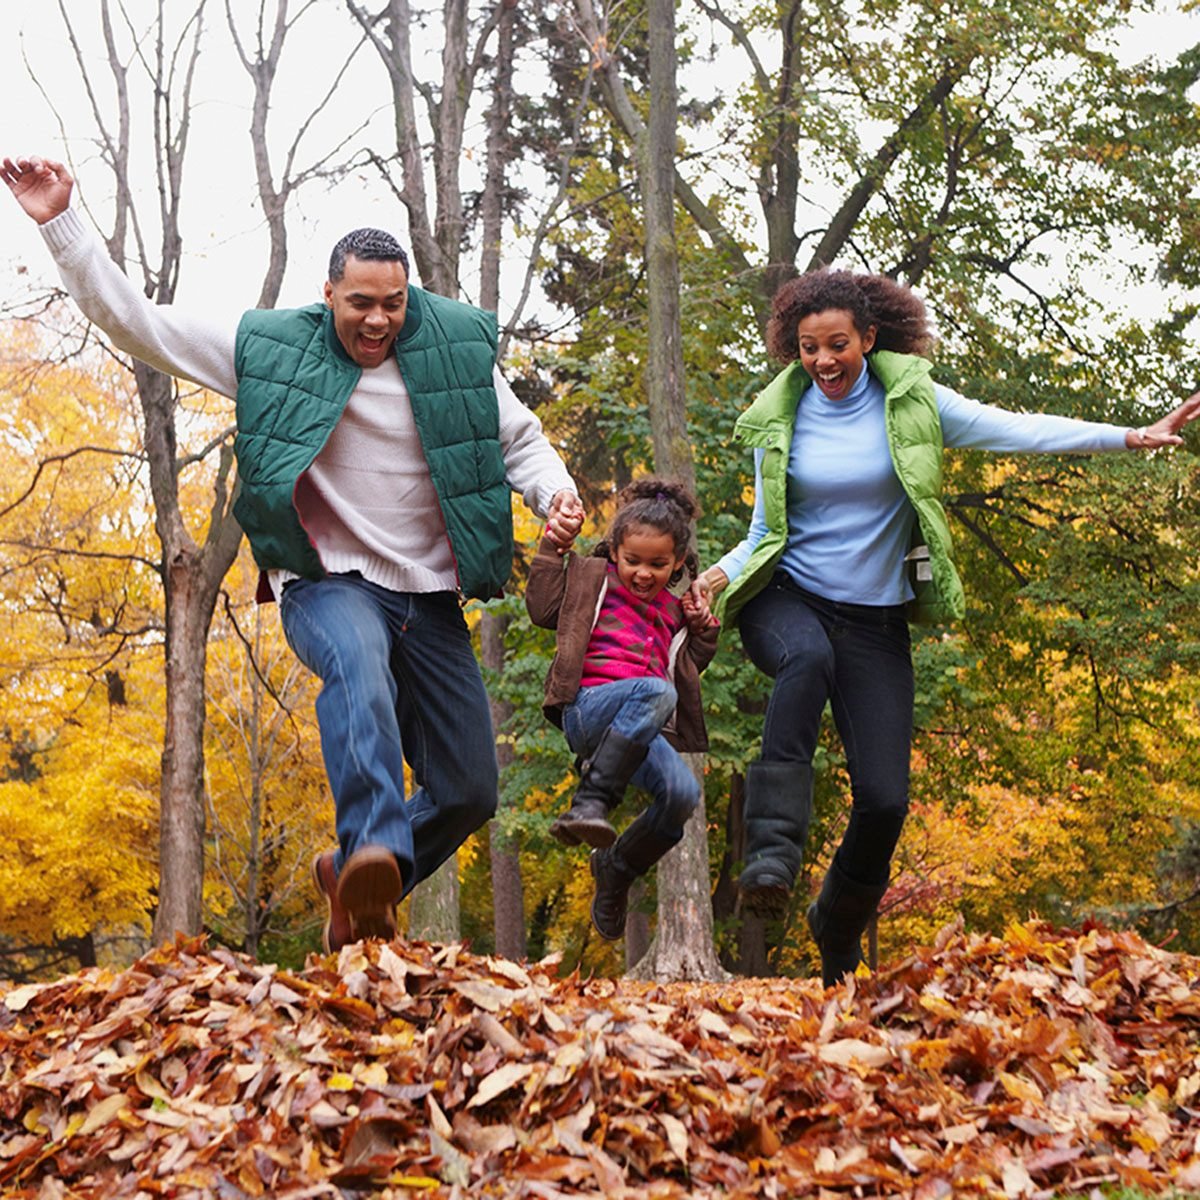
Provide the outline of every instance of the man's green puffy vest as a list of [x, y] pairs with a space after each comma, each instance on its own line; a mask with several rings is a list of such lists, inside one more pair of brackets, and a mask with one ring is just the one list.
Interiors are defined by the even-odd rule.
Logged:
[[[869, 357], [871, 370], [884, 386], [886, 431], [895, 472], [919, 518], [914, 533], [914, 569], [909, 576], [916, 596], [908, 605], [909, 620], [922, 623], [941, 623], [963, 617], [966, 599], [953, 561], [950, 529], [941, 501], [943, 444], [941, 427], [928, 360], [915, 356], [879, 350]], [[717, 613], [726, 623], [734, 620], [739, 609], [768, 582], [787, 545], [787, 473], [796, 413], [801, 397], [813, 381], [797, 361], [776, 376], [735, 423], [735, 438], [743, 444], [764, 450], [761, 467], [763, 508], [767, 531], [752, 553], [744, 569], [717, 600]], [[916, 547], [928, 548], [928, 560]]]
[[[498, 332], [494, 315], [410, 285], [406, 318], [395, 344], [396, 357], [411, 400], [416, 426], [446, 524], [462, 593], [466, 598], [495, 596], [509, 579], [514, 550], [510, 494], [499, 436], [499, 410], [493, 382]], [[246, 312], [238, 327], [235, 360], [238, 381], [236, 450], [241, 487], [235, 510], [261, 570], [281, 568], [314, 580], [326, 573], [293, 505], [296, 483], [326, 443], [360, 377], [362, 369], [349, 358], [335, 332], [331, 310], [318, 303], [302, 309]]]

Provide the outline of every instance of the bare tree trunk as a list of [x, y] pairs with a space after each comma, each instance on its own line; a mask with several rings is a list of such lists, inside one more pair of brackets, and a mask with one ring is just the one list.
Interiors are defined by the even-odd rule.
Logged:
[[493, 927], [496, 953], [510, 959], [517, 960], [525, 958], [528, 951], [524, 905], [523, 878], [517, 844], [503, 834], [495, 823], [490, 827], [490, 858], [493, 895]]
[[[639, 148], [639, 169], [645, 214], [647, 274], [649, 297], [649, 410], [656, 469], [694, 488], [694, 469], [691, 446], [687, 431], [679, 299], [680, 285], [675, 228], [674, 194], [677, 123], [675, 0], [648, 0], [650, 106], [646, 134]], [[713, 980], [725, 977], [714, 948], [705, 814], [703, 798], [703, 757], [689, 754], [689, 764], [701, 785], [701, 804], [686, 825], [683, 841], [658, 864], [658, 924], [652, 944], [632, 973], [644, 978]]]
[[211, 655], [208, 679], [210, 763], [214, 752], [227, 763], [223, 776], [234, 781], [228, 792], [207, 795], [211, 862], [207, 873], [221, 882], [237, 903], [237, 919], [224, 922], [209, 914], [214, 933], [256, 955], [266, 934], [281, 928], [278, 918], [298, 892], [309, 894], [308, 854], [297, 838], [297, 828], [273, 814], [273, 792], [300, 786], [307, 766], [299, 729], [294, 717], [298, 697], [309, 692], [310, 673], [281, 638], [271, 638], [266, 631], [277, 619], [262, 606], [254, 605], [249, 616], [254, 626], [249, 636], [240, 626], [233, 605], [226, 604], [226, 623], [220, 628], [215, 642], [224, 641], [228, 652]]
[[267, 126], [280, 62], [288, 35], [310, 5], [302, 5], [300, 13], [289, 22], [289, 0], [276, 0], [275, 18], [267, 39], [260, 8], [253, 47], [247, 47], [234, 14], [233, 0], [225, 0], [226, 18], [235, 47], [253, 86], [254, 94], [249, 133], [253, 152], [257, 189], [269, 236], [269, 254], [257, 306], [270, 309], [277, 302], [288, 259], [287, 205], [297, 188], [324, 168], [353, 135], [349, 135], [319, 160], [302, 169], [295, 167], [301, 142], [314, 120], [328, 104], [357, 53], [358, 47], [349, 54], [322, 97], [314, 103], [307, 117], [296, 126], [296, 132], [284, 156], [283, 168], [277, 173], [273, 167], [268, 143]]
[[[709, 878], [708, 842], [703, 798], [686, 825], [683, 840], [661, 860], [658, 866], [657, 928], [646, 954], [629, 973], [631, 977], [663, 981], [686, 980], [721, 980], [729, 977], [717, 958], [713, 937], [712, 907]], [[703, 784], [703, 755], [688, 755], [689, 766]]]
[[[221, 582], [237, 554], [242, 534], [232, 515], [232, 448], [228, 439], [220, 444], [220, 461], [203, 541], [199, 545], [186, 528], [181, 505], [175, 421], [177, 388], [169, 378], [140, 363], [134, 369], [144, 421], [146, 450], [159, 541], [166, 618], [165, 655], [166, 703], [160, 800], [160, 885], [153, 933], [157, 940], [201, 930], [205, 832], [204, 771], [207, 639]], [[191, 112], [191, 92], [202, 40], [204, 0], [198, 0], [177, 20], [182, 32], [168, 36], [168, 7], [160, 0], [150, 36], [140, 40], [137, 60], [150, 75], [154, 161], [158, 183], [157, 205], [161, 244], [156, 262], [145, 243], [130, 171], [131, 134], [128, 51], [119, 46], [110, 0], [101, 0], [100, 15], [107, 60], [116, 94], [116, 116], [111, 129], [98, 105], [93, 105], [101, 156], [115, 175], [116, 209], [112, 234], [106, 240], [111, 257], [125, 268], [127, 239], [134, 238], [147, 294], [158, 303], [172, 303], [183, 253], [179, 217]], [[242, 54], [257, 87], [252, 127], [262, 202], [271, 233], [271, 252], [260, 300], [273, 303], [285, 267], [286, 241], [282, 225], [284, 205], [298, 178], [289, 169], [279, 187], [273, 187], [265, 152], [265, 125], [271, 86], [285, 34], [287, 0], [281, 0], [270, 51], [260, 50], [255, 64]], [[58, 7], [79, 68], [93, 97], [101, 93], [91, 82], [91, 51], [83, 51], [64, 0]]]
[[460, 892], [457, 853], [446, 860], [438, 870], [416, 887], [411, 895], [408, 934], [410, 938], [438, 942], [455, 942], [461, 937], [460, 916]]
[[[192, 935], [201, 929], [204, 858], [204, 808], [203, 804], [206, 642], [220, 582], [236, 555], [242, 533], [232, 518], [227, 487], [232, 449], [225, 443], [205, 544], [198, 548], [186, 528], [180, 508], [175, 426], [176, 391], [172, 381], [140, 363], [134, 367], [145, 425], [145, 437], [157, 531], [161, 545], [166, 615], [165, 668], [167, 693], [160, 793], [160, 886], [153, 936], [160, 941], [180, 931]], [[154, 78], [154, 145], [159, 182], [158, 206], [161, 223], [161, 258], [157, 271], [147, 277], [147, 292], [162, 304], [172, 301], [183, 248], [178, 219], [184, 160], [190, 126], [190, 91], [201, 42], [201, 4], [184, 25], [191, 30], [191, 51], [181, 57], [165, 44], [165, 8], [160, 2], [154, 30], [153, 52], [146, 55]], [[119, 118], [117, 137], [101, 129], [106, 158], [118, 181], [118, 216], [109, 252], [123, 264], [125, 230], [140, 230], [129, 175], [130, 130], [127, 79], [105, 0], [102, 15], [109, 63], [118, 92]], [[76, 45], [77, 61], [86, 74], [87, 64]], [[65, 9], [60, 7], [74, 45], [74, 36]]]
[[[527, 952], [523, 883], [518, 844], [503, 833], [498, 823], [494, 822], [489, 825], [489, 848], [493, 897], [493, 925], [496, 953], [511, 959], [523, 959]], [[485, 611], [481, 617], [480, 631], [483, 665], [491, 672], [503, 671], [505, 662], [504, 638], [508, 619]], [[512, 714], [511, 705], [489, 697], [493, 729], [502, 730]], [[513, 762], [513, 748], [508, 740], [497, 740], [497, 758], [501, 774]]]
[[[484, 24], [473, 48], [468, 45], [471, 34], [467, 0], [443, 0], [441, 78], [438, 88], [417, 81], [413, 66], [412, 15], [408, 0], [389, 0], [380, 17], [373, 17], [356, 0], [346, 0], [348, 9], [378, 53], [391, 81], [397, 152], [401, 163], [402, 184], [395, 192], [408, 212], [413, 255], [423, 287], [450, 298], [458, 297], [463, 226], [463, 205], [460, 181], [466, 115], [486, 43], [499, 20], [501, 7], [497, 5]], [[459, 935], [456, 855], [413, 892], [409, 934], [437, 940], [455, 940]], [[435, 194], [434, 214], [431, 222], [425, 171], [428, 154], [422, 143], [417, 118], [417, 93], [423, 97], [434, 136], [432, 157]], [[376, 157], [376, 164], [386, 173], [385, 164]]]
[[624, 936], [626, 970], [631, 972], [646, 955], [651, 945], [651, 928], [648, 914], [643, 907], [646, 898], [647, 886], [644, 878], [638, 878], [630, 888]]
[[743, 976], [764, 976], [770, 973], [767, 946], [767, 922], [762, 918], [740, 910], [735, 875], [745, 855], [744, 776], [735, 770], [731, 776], [726, 828], [726, 850], [712, 900], [714, 920], [718, 922], [736, 917], [736, 945], [721, 955], [724, 966]]
[[389, 0], [383, 14], [384, 32], [380, 33], [377, 27], [379, 22], [352, 0], [347, 0], [347, 6], [377, 50], [391, 80], [397, 151], [400, 158], [403, 181], [397, 195], [407, 211], [414, 260], [423, 285], [439, 292], [437, 284], [443, 277], [440, 255], [429, 214], [424, 172], [425, 159], [417, 124], [411, 38], [412, 16], [407, 0]]
[[[802, 88], [803, 56], [809, 45], [801, 26], [804, 5], [795, 0], [777, 7], [777, 17], [781, 43], [781, 63], [777, 82], [771, 90], [771, 101], [764, 114], [764, 150], [759, 164], [757, 185], [767, 233], [767, 261], [760, 280], [761, 314], [765, 316], [770, 299], [781, 284], [794, 273], [799, 240], [795, 227], [800, 176], [798, 151], [799, 125], [796, 95]], [[764, 91], [771, 87], [765, 77], [759, 77], [759, 88]]]
[[[515, 0], [505, 0], [499, 20], [493, 100], [488, 119], [487, 159], [481, 207], [481, 307], [495, 311], [499, 307], [501, 250], [508, 168], [512, 158], [512, 141], [509, 131], [513, 102]], [[493, 927], [496, 953], [512, 959], [523, 959], [527, 952], [523, 883], [518, 841], [504, 834], [497, 823], [490, 824], [489, 848], [493, 897]], [[510, 619], [485, 610], [480, 621], [481, 658], [486, 671], [498, 676], [505, 668], [505, 636]], [[511, 705], [489, 697], [493, 729], [499, 734], [513, 714]], [[501, 777], [513, 761], [513, 749], [508, 739], [497, 739], [497, 756]]]
[[500, 294], [500, 268], [508, 168], [513, 158], [512, 141], [509, 128], [512, 116], [514, 92], [514, 53], [516, 0], [504, 0], [497, 31], [496, 66], [492, 105], [489, 113], [484, 186], [480, 204], [481, 224], [481, 278], [480, 303], [483, 308], [494, 311], [498, 309]]
[[237, 553], [242, 534], [232, 517], [226, 488], [232, 455], [227, 444], [205, 547], [198, 548], [185, 528], [180, 510], [175, 449], [173, 381], [140, 363], [134, 366], [145, 425], [146, 448], [156, 512], [156, 526], [163, 553], [161, 569], [165, 598], [166, 620], [165, 648], [166, 704], [160, 797], [160, 886], [154, 933], [156, 940], [172, 937], [176, 931], [193, 934], [201, 929], [204, 862], [203, 738], [206, 715], [205, 688], [207, 637], [220, 584]]
[[[263, 843], [263, 777], [265, 765], [263, 715], [264, 690], [260, 676], [255, 669], [251, 677], [250, 711], [247, 720], [246, 750], [248, 759], [249, 786], [248, 847], [246, 877], [243, 898], [244, 930], [243, 946], [247, 954], [257, 957], [261, 938], [268, 911], [260, 901], [264, 868]], [[261, 615], [256, 611], [254, 647], [247, 647], [252, 667], [261, 654]]]
[[[378, 53], [391, 81], [397, 153], [401, 164], [402, 181], [395, 193], [407, 210], [414, 259], [423, 286], [444, 296], [457, 297], [460, 291], [459, 274], [463, 225], [463, 206], [460, 182], [466, 114], [486, 45], [500, 18], [499, 3], [482, 26], [473, 48], [468, 45], [470, 34], [467, 0], [443, 0], [442, 26], [442, 75], [437, 87], [418, 82], [414, 70], [411, 32], [414, 23], [408, 0], [389, 0], [380, 17], [372, 17], [356, 0], [346, 0], [347, 6]], [[422, 142], [417, 115], [417, 93], [423, 97], [434, 136], [432, 154], [436, 204], [431, 219], [425, 171], [429, 155]], [[376, 157], [376, 164], [384, 171], [386, 164]]]

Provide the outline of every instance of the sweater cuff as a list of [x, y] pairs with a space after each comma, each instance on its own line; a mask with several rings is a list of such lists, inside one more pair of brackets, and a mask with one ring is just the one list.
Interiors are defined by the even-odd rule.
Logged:
[[69, 209], [39, 226], [42, 236], [52, 253], [56, 255], [67, 248], [85, 234], [86, 228], [74, 209]]
[[579, 497], [579, 491], [570, 475], [564, 472], [550, 483], [544, 478], [523, 494], [524, 503], [542, 520], [549, 516], [550, 506], [555, 496], [561, 491], [570, 491]]

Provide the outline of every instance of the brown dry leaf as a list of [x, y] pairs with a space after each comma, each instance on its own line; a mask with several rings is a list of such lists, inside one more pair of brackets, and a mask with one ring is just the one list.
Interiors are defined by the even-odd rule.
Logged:
[[118, 1116], [121, 1110], [128, 1107], [127, 1097], [122, 1093], [116, 1093], [102, 1100], [89, 1110], [77, 1132], [77, 1136], [86, 1136], [107, 1125]]
[[658, 1118], [666, 1131], [668, 1143], [672, 1151], [685, 1168], [688, 1162], [688, 1135], [687, 1128], [681, 1120], [671, 1114], [661, 1113]]
[[470, 1108], [479, 1107], [490, 1102], [507, 1091], [528, 1079], [533, 1070], [532, 1066], [515, 1063], [509, 1063], [485, 1077], [466, 1107]]
[[997, 1077], [1001, 1085], [1007, 1093], [1015, 1099], [1033, 1104], [1039, 1104], [1043, 1098], [1041, 1090], [1033, 1083], [1003, 1071], [998, 1071]]
[[818, 1051], [818, 1056], [823, 1062], [841, 1066], [881, 1067], [892, 1059], [892, 1052], [889, 1048], [866, 1042], [860, 1039], [845, 1038], [821, 1046]]
[[28, 984], [13, 989], [7, 992], [4, 997], [4, 1005], [10, 1012], [22, 1012], [47, 985], [39, 984]]

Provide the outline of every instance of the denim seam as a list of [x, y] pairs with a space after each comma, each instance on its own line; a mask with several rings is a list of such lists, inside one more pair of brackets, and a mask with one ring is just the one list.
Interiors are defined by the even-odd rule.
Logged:
[[[341, 678], [347, 678], [336, 642], [328, 638], [321, 626], [312, 620], [307, 612], [301, 607], [296, 610], [294, 618], [302, 621], [310, 631], [329, 650], [331, 658]], [[349, 733], [354, 726], [353, 712], [347, 722], [346, 742], [356, 773], [361, 778], [367, 775], [364, 764], [358, 752], [355, 740]], [[357, 703], [355, 688], [345, 687], [350, 708], [354, 708]], [[322, 679], [322, 689], [326, 685]]]

